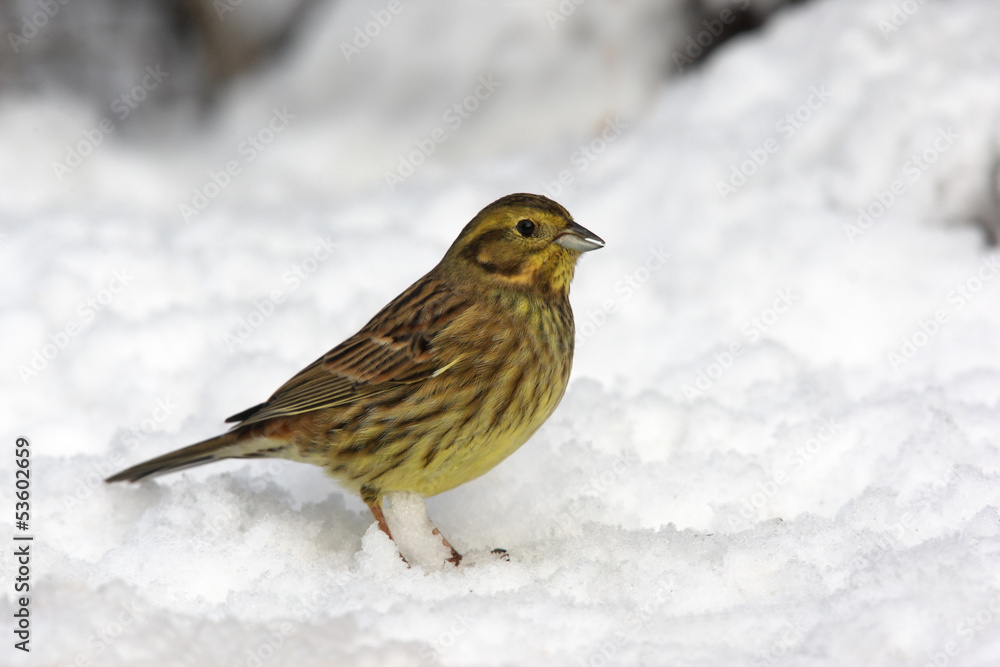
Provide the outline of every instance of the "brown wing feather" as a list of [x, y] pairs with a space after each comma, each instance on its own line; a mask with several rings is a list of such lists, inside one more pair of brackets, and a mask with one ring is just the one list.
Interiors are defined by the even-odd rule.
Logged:
[[401, 384], [417, 382], [432, 376], [448, 366], [451, 360], [441, 356], [434, 346], [434, 338], [459, 314], [469, 307], [469, 302], [449, 290], [434, 277], [432, 272], [413, 285], [384, 308], [362, 330], [328, 352], [282, 385], [265, 403], [235, 415], [226, 421], [240, 421], [236, 428], [270, 419], [350, 404], [358, 399], [379, 394]]

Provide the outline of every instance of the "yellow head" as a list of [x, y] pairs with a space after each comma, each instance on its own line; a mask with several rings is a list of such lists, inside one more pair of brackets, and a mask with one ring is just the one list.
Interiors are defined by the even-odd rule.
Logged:
[[566, 295], [573, 276], [576, 261], [583, 252], [603, 247], [603, 240], [574, 221], [566, 209], [544, 196], [529, 194], [511, 194], [488, 205], [467, 224], [442, 260], [441, 267], [449, 273], [451, 278], [481, 286], [493, 285], [528, 290], [540, 295]]

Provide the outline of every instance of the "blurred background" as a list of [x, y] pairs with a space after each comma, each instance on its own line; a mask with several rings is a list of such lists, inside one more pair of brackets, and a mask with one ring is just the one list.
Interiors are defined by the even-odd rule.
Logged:
[[[38, 648], [20, 664], [255, 665], [266, 631], [288, 621], [298, 633], [267, 665], [352, 664], [420, 665], [743, 664], [942, 664], [995, 665], [1000, 651], [996, 554], [1000, 548], [1000, 257], [995, 243], [1000, 224], [1000, 4], [994, 0], [368, 0], [0, 0], [0, 366], [7, 371], [0, 420], [33, 442], [33, 518], [39, 527]], [[462, 226], [489, 201], [518, 190], [550, 195], [608, 244], [581, 259], [570, 294], [578, 330], [573, 375], [562, 405], [531, 441], [491, 473], [429, 501], [430, 515], [473, 565], [441, 578], [403, 567], [362, 503], [313, 467], [286, 462], [228, 461], [134, 486], [102, 484], [112, 471], [220, 432], [223, 418], [260, 402], [290, 376], [347, 336], [439, 260]], [[145, 620], [105, 646], [87, 640], [112, 624], [125, 603], [146, 610]], [[986, 608], [991, 624], [968, 634], [959, 623]], [[469, 633], [439, 642], [461, 610]], [[303, 616], [298, 607], [315, 591], [333, 592]], [[0, 574], [16, 571], [13, 550], [2, 550]], [[0, 614], [13, 614], [12, 588], [4, 586]], [[637, 609], [652, 610], [639, 626], [621, 626]], [[12, 479], [13, 458], [0, 456], [0, 478]], [[490, 560], [495, 546], [509, 549], [510, 563]], [[178, 646], [206, 652], [179, 662]], [[4, 483], [0, 508], [14, 501]]]
[[[526, 153], [563, 158], [566, 142], [599, 134], [608, 118], [633, 123], [649, 112], [660, 89], [697, 67], [718, 47], [741, 32], [760, 29], [785, 0], [578, 0], [518, 2], [307, 0], [10, 0], [0, 5], [0, 29], [5, 36], [0, 63], [0, 108], [8, 122], [4, 143], [19, 159], [5, 162], [0, 203], [22, 209], [42, 200], [55, 203], [84, 190], [87, 199], [144, 205], [181, 199], [205, 180], [206, 171], [259, 152], [258, 177], [244, 180], [222, 195], [250, 206], [314, 193], [321, 201], [385, 184], [387, 172], [399, 171], [407, 155], [438, 126], [447, 136], [435, 144], [431, 168], [451, 171], [461, 164]], [[274, 146], [241, 148], [241, 142], [265, 128], [276, 108], [293, 117]]]

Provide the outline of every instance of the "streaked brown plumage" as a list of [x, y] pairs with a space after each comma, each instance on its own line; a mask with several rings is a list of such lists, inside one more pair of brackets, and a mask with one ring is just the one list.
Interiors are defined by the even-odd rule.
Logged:
[[[431, 497], [485, 473], [523, 444], [554, 410], [566, 389], [573, 355], [574, 325], [567, 293], [580, 253], [604, 246], [598, 237], [576, 223], [562, 206], [542, 196], [515, 193], [488, 205], [466, 226], [438, 265], [380, 311], [366, 326], [285, 383], [266, 402], [226, 419], [237, 424], [228, 433], [142, 463], [110, 477], [107, 482], [128, 481], [225, 458], [277, 457], [317, 464], [363, 497], [384, 531], [390, 533], [381, 510], [382, 496], [388, 492], [409, 491]], [[453, 563], [461, 558], [452, 548]]]

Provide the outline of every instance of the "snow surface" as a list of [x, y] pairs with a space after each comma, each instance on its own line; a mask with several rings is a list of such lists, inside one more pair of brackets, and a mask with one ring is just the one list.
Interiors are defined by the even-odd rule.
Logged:
[[[764, 30], [725, 44], [704, 67], [674, 81], [583, 169], [572, 155], [604, 127], [502, 157], [460, 157], [493, 152], [492, 121], [515, 133], [532, 112], [533, 99], [523, 97], [519, 124], [479, 116], [480, 127], [390, 191], [381, 175], [401, 149], [388, 129], [382, 154], [323, 151], [351, 125], [294, 122], [208, 206], [184, 224], [177, 208], [229, 160], [245, 160], [228, 128], [262, 127], [283, 102], [279, 81], [311, 76], [297, 57], [235, 91], [222, 122], [185, 142], [107, 143], [59, 182], [50, 164], [100, 118], [59, 98], [0, 98], [0, 191], [5, 397], [0, 406], [8, 443], [25, 434], [32, 442], [32, 654], [0, 648], [0, 663], [43, 665], [995, 665], [1000, 657], [1000, 282], [997, 253], [970, 222], [988, 209], [1000, 109], [1000, 6], [987, 0], [918, 3], [820, 0], [784, 10]], [[561, 407], [529, 443], [488, 475], [427, 502], [431, 519], [466, 558], [458, 569], [407, 568], [361, 502], [312, 467], [279, 461], [224, 462], [133, 486], [100, 483], [113, 470], [221, 431], [223, 418], [263, 399], [286, 378], [361, 326], [377, 309], [433, 265], [467, 219], [492, 199], [512, 191], [550, 192], [608, 245], [582, 259], [572, 290], [579, 338], [573, 378]], [[768, 160], [725, 197], [718, 186], [762, 150]], [[12, 455], [0, 458], [2, 507], [12, 508]], [[896, 4], [914, 8], [893, 32], [880, 30]], [[15, 570], [12, 549], [3, 548], [0, 569], [9, 583]], [[0, 614], [11, 625], [13, 589], [5, 583]], [[388, 32], [369, 55], [384, 59], [393, 45]], [[350, 188], [333, 182], [360, 161]], [[44, 350], [37, 376], [20, 376]], [[485, 72], [493, 54], [475, 51]], [[573, 181], [555, 193], [563, 169]], [[874, 215], [862, 230], [859, 207]]]

